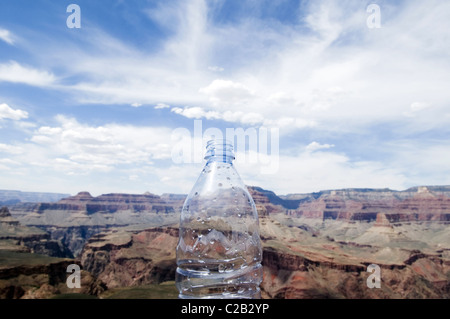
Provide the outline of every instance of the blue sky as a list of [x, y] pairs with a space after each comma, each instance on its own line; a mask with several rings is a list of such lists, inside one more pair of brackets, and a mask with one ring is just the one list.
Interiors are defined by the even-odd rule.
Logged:
[[[446, 1], [320, 1], [258, 0], [126, 1], [43, 1], [7, 0], [0, 3], [0, 189], [75, 193], [86, 190], [95, 195], [112, 192], [145, 193], [187, 193], [201, 170], [202, 163], [178, 163], [173, 160], [173, 152], [179, 142], [173, 134], [182, 127], [194, 134], [194, 120], [201, 120], [203, 129], [278, 129], [280, 153], [276, 156], [256, 150], [257, 164], [244, 161], [235, 164], [246, 184], [260, 186], [282, 194], [352, 187], [404, 189], [412, 186], [449, 184], [450, 164], [450, 3]], [[68, 29], [66, 8], [73, 2], [81, 7], [81, 29]], [[373, 3], [380, 7], [381, 28], [368, 28], [367, 21], [371, 14], [366, 8]], [[277, 171], [261, 174], [261, 166], [276, 159]]]

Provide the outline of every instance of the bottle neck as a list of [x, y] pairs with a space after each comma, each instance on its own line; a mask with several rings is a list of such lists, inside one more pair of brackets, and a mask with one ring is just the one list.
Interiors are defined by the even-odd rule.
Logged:
[[231, 163], [235, 158], [233, 150], [231, 143], [225, 140], [212, 140], [207, 143], [207, 150], [205, 158], [209, 163], [214, 162], [227, 163]]

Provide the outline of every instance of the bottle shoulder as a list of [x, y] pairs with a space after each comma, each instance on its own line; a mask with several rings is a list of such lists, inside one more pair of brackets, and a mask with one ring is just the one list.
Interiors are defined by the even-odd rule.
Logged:
[[242, 189], [247, 191], [247, 189], [235, 167], [231, 164], [227, 163], [212, 162], [208, 162], [204, 167], [199, 176], [191, 191], [190, 195], [194, 195], [196, 193], [209, 193], [227, 191], [238, 189]]

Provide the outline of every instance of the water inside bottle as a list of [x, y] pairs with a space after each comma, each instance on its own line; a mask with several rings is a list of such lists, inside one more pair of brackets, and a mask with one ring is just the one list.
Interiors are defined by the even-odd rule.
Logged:
[[232, 262], [212, 260], [205, 260], [205, 264], [194, 261], [179, 265], [177, 269], [177, 287], [180, 292], [179, 298], [185, 299], [194, 298], [209, 298], [211, 299], [218, 298], [255, 299], [261, 298], [259, 285], [262, 274], [262, 267], [260, 263], [236, 269]]

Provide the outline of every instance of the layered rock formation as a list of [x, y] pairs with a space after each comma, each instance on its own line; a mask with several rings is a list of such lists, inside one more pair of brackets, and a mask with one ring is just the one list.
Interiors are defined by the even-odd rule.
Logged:
[[178, 229], [167, 227], [163, 228], [153, 228], [141, 230], [134, 230], [122, 229], [115, 231], [110, 231], [93, 236], [86, 244], [80, 256], [80, 260], [83, 268], [90, 272], [107, 284], [108, 288], [136, 286], [158, 283], [174, 279], [176, 266], [175, 248], [178, 240]]
[[[374, 222], [381, 213], [393, 224], [399, 227], [405, 222], [428, 221], [437, 221], [446, 222], [450, 221], [450, 187], [443, 186], [439, 187], [419, 187], [400, 192], [383, 189], [353, 189], [326, 191], [309, 194], [296, 194], [278, 197], [275, 193], [256, 187], [248, 187], [254, 200], [260, 216], [283, 213], [296, 218], [306, 218], [311, 220], [306, 225], [319, 221], [335, 220], [348, 223], [340, 227], [339, 231], [346, 230], [347, 235], [360, 235], [364, 224], [351, 224], [355, 222]], [[185, 195], [166, 194], [159, 196], [148, 193], [140, 195], [122, 194], [109, 194], [93, 197], [87, 192], [81, 192], [75, 196], [69, 197], [54, 203], [40, 203], [36, 204], [24, 203], [11, 207], [11, 212], [22, 224], [39, 227], [50, 233], [53, 239], [61, 240], [76, 256], [80, 252], [86, 240], [94, 234], [114, 227], [138, 224], [151, 226], [172, 225], [177, 224]], [[334, 225], [330, 229], [339, 230]]]
[[0, 299], [37, 299], [46, 298], [65, 293], [74, 293], [92, 295], [97, 295], [104, 291], [106, 287], [89, 273], [85, 271], [81, 271], [81, 288], [72, 290], [67, 287], [66, 282], [68, 265], [76, 263], [72, 258], [72, 254], [60, 241], [52, 240], [49, 234], [39, 228], [23, 226], [10, 215], [8, 208], [4, 207], [0, 209]]
[[[264, 247], [263, 264], [264, 268], [263, 295], [267, 298], [450, 298], [450, 264], [450, 186], [435, 187], [418, 187], [400, 192], [383, 189], [352, 189], [280, 196], [257, 187], [249, 187], [260, 215], [261, 235]], [[113, 194], [92, 197], [87, 191], [55, 203], [19, 205], [12, 209], [13, 216], [29, 225], [35, 225], [52, 232], [54, 236], [71, 245], [73, 251], [80, 252], [79, 259], [84, 269], [97, 276], [109, 287], [137, 286], [173, 280], [175, 269], [175, 248], [177, 240], [177, 226], [179, 215], [185, 196], [167, 194], [159, 196], [149, 194], [137, 195]], [[366, 267], [374, 263], [381, 267], [382, 289], [368, 289], [366, 282], [369, 274]]]
[[291, 200], [310, 201], [326, 195], [337, 195], [341, 197], [345, 200], [370, 201], [378, 200], [385, 201], [389, 201], [393, 199], [400, 200], [411, 198], [418, 193], [428, 190], [430, 192], [437, 195], [443, 195], [450, 198], [450, 186], [417, 186], [401, 191], [397, 191], [385, 188], [386, 189], [358, 188], [353, 188], [337, 190], [327, 190], [313, 193], [301, 194], [289, 194], [280, 196], [280, 198], [287, 200]]
[[362, 262], [358, 264], [339, 263], [323, 260], [323, 256], [310, 256], [306, 257], [297, 253], [282, 252], [274, 249], [264, 249], [264, 276], [262, 288], [266, 298], [299, 299], [335, 298], [358, 299], [367, 298], [372, 299], [385, 298], [398, 299], [420, 299], [424, 298], [441, 299], [449, 299], [449, 280], [446, 274], [449, 270], [450, 263], [437, 257], [424, 256], [410, 265], [402, 264], [397, 265], [387, 264], [377, 264], [381, 269], [381, 289], [368, 288], [367, 280], [371, 273], [367, 273], [367, 262]]
[[81, 192], [74, 196], [68, 197], [54, 203], [40, 203], [33, 205], [28, 204], [16, 205], [12, 207], [12, 214], [27, 224], [39, 224], [59, 222], [58, 226], [63, 226], [62, 223], [73, 226], [81, 224], [88, 225], [96, 224], [100, 225], [113, 224], [117, 225], [122, 224], [126, 225], [136, 223], [144, 222], [148, 219], [152, 219], [153, 215], [163, 215], [174, 214], [176, 210], [180, 209], [182, 205], [182, 201], [176, 197], [166, 196], [165, 200], [159, 196], [148, 193], [140, 195], [126, 194], [107, 194], [96, 197], [92, 197], [88, 192]]
[[[261, 235], [263, 239], [263, 282], [261, 286], [264, 298], [432, 298], [450, 298], [450, 254], [444, 252], [411, 250], [400, 245], [392, 248], [375, 245], [338, 242], [313, 230], [291, 225], [288, 217], [279, 215], [261, 218]], [[164, 281], [173, 281], [176, 268], [175, 257], [175, 249], [178, 237], [177, 229], [172, 227], [163, 227], [140, 230], [128, 230], [110, 231], [97, 235], [90, 239], [81, 255], [81, 262], [84, 268], [99, 277], [109, 288], [147, 285]], [[366, 268], [371, 264], [377, 264], [381, 269], [381, 289], [372, 289], [367, 286], [368, 273]], [[391, 228], [387, 220], [380, 217], [376, 228]]]
[[[420, 188], [398, 197], [385, 190], [378, 192], [372, 200], [365, 189], [360, 195], [356, 190], [331, 192], [310, 198], [296, 199], [298, 205], [295, 209], [293, 200], [277, 198], [275, 194], [255, 188], [249, 188], [260, 213], [261, 236], [264, 248], [263, 257], [264, 280], [261, 286], [264, 298], [450, 298], [450, 228], [446, 216], [449, 212], [448, 199], [444, 194], [434, 194], [426, 188]], [[116, 235], [110, 232], [101, 236], [101, 242], [94, 251], [95, 240], [87, 245], [82, 257], [84, 266], [88, 269], [96, 269], [95, 273], [112, 287], [158, 282], [160, 277], [152, 278], [156, 273], [141, 260], [141, 264], [134, 261], [136, 254], [132, 253], [136, 246], [132, 239], [135, 233]], [[169, 255], [175, 251], [176, 235], [163, 246], [158, 246], [158, 256], [165, 250], [169, 260], [163, 274], [173, 274], [175, 270], [174, 256]], [[367, 266], [376, 263], [381, 269], [381, 289], [372, 289], [367, 286], [368, 273]], [[146, 229], [144, 233], [165, 233], [169, 231], [160, 229]], [[125, 238], [123, 242], [112, 245], [115, 237]], [[126, 261], [116, 256], [135, 256]], [[149, 250], [146, 258], [150, 261], [153, 252]], [[135, 270], [134, 264], [138, 265], [141, 273]], [[175, 278], [162, 276], [170, 281]], [[100, 261], [101, 267], [96, 265]]]
[[72, 295], [77, 294], [97, 296], [106, 290], [106, 286], [100, 281], [87, 272], [82, 270], [80, 276], [81, 282], [80, 288], [69, 288], [66, 283], [68, 275], [67, 270], [68, 266], [75, 263], [75, 260], [50, 257], [41, 255], [21, 252], [0, 251], [0, 299], [46, 299], [57, 295], [66, 294]]
[[135, 213], [144, 212], [152, 212], [156, 214], [166, 214], [174, 212], [174, 207], [170, 204], [167, 203], [158, 196], [147, 193], [142, 195], [124, 194], [109, 194], [93, 197], [87, 192], [81, 192], [75, 196], [63, 199], [56, 203], [45, 205], [41, 203], [40, 210], [55, 210], [78, 211], [84, 212], [88, 215], [99, 213], [115, 213], [119, 211], [131, 211]]
[[29, 227], [20, 225], [19, 221], [13, 218], [7, 208], [5, 207], [0, 208], [0, 250], [7, 251], [15, 251], [35, 253], [56, 257], [72, 257], [72, 254], [60, 241], [51, 239], [48, 233], [35, 227]]
[[419, 187], [416, 192], [410, 190], [405, 192], [356, 190], [331, 191], [323, 194], [316, 198], [303, 200], [296, 209], [287, 211], [291, 216], [321, 219], [348, 220], [368, 221], [369, 222], [375, 221], [378, 213], [385, 214], [386, 218], [391, 222], [422, 221], [442, 221], [446, 222], [450, 221], [450, 196], [444, 195], [448, 193], [441, 190], [445, 187], [438, 188], [442, 191], [431, 191], [432, 187]]
[[141, 195], [123, 194], [109, 194], [93, 197], [87, 192], [81, 192], [74, 196], [68, 197], [54, 203], [22, 204], [14, 205], [11, 209], [12, 214], [23, 224], [38, 227], [50, 233], [52, 238], [60, 240], [72, 251], [74, 255], [78, 255], [86, 241], [93, 235], [105, 230], [116, 227], [124, 227], [130, 225], [140, 225], [157, 226], [177, 223], [179, 218], [178, 212], [180, 211], [185, 198], [183, 195], [167, 194], [159, 196], [147, 193]]

